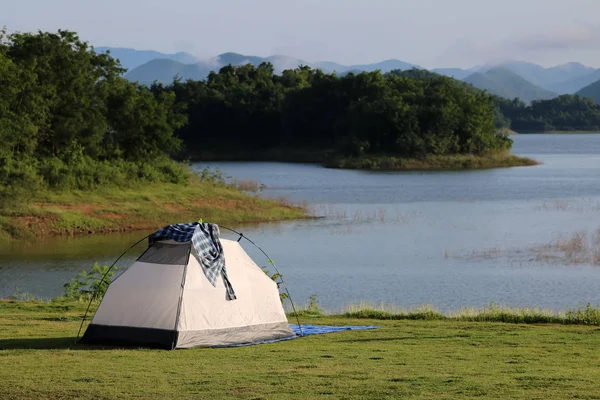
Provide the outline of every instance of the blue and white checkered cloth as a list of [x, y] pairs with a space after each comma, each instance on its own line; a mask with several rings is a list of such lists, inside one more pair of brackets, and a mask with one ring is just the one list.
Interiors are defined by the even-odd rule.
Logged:
[[218, 225], [207, 223], [192, 222], [194, 223], [173, 224], [163, 228], [149, 236], [149, 243], [150, 247], [156, 240], [173, 240], [179, 242], [186, 242], [191, 241], [196, 252], [206, 277], [214, 287], [220, 274], [223, 278], [223, 282], [227, 291], [227, 296], [230, 301], [236, 299], [236, 295], [228, 278], [226, 270], [224, 252], [219, 237], [220, 233]]

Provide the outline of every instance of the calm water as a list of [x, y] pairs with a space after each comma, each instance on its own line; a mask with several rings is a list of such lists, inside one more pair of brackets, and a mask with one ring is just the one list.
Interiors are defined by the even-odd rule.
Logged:
[[[600, 303], [600, 266], [557, 259], [550, 262], [533, 249], [579, 231], [593, 232], [600, 228], [600, 135], [524, 135], [515, 137], [513, 152], [538, 159], [543, 165], [533, 167], [461, 172], [406, 172], [382, 173], [323, 169], [315, 165], [272, 163], [209, 163], [195, 166], [218, 168], [231, 178], [258, 180], [268, 188], [261, 194], [270, 197], [285, 197], [296, 202], [306, 202], [315, 213], [325, 217], [318, 220], [237, 227], [265, 249], [280, 268], [297, 303], [305, 303], [313, 292], [325, 308], [340, 309], [350, 303], [367, 302], [392, 304], [403, 308], [429, 303], [444, 311], [470, 306], [479, 307], [493, 303], [512, 306], [536, 306], [560, 309]], [[48, 239], [31, 244], [14, 244], [0, 249], [0, 297], [10, 296], [17, 289], [44, 297], [59, 295], [66, 280], [94, 262], [108, 263], [146, 233], [135, 232], [130, 234], [62, 239]], [[245, 244], [246, 250], [260, 263], [267, 264], [258, 251]], [[141, 253], [142, 245], [126, 256], [123, 266]]]

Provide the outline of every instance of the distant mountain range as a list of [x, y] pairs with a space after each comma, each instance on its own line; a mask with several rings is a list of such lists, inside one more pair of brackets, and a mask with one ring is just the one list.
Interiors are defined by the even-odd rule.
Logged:
[[128, 48], [100, 47], [96, 47], [94, 50], [99, 53], [104, 53], [109, 51], [112, 57], [120, 60], [121, 65], [129, 71], [153, 60], [160, 59], [169, 59], [184, 64], [200, 63], [200, 60], [194, 56], [186, 52], [182, 52], [171, 54], [167, 54], [151, 50], [139, 50]]
[[485, 90], [504, 98], [511, 99], [518, 97], [522, 100], [529, 102], [533, 100], [545, 100], [557, 97], [557, 94], [534, 84], [506, 67], [502, 66], [489, 69], [484, 72], [477, 72], [466, 77], [463, 81], [468, 83], [477, 88]]
[[580, 96], [583, 97], [587, 97], [592, 99], [598, 104], [600, 104], [600, 80], [587, 86], [576, 93]]
[[[149, 85], [155, 81], [170, 83], [177, 74], [184, 80], [189, 79], [199, 80], [205, 79], [211, 71], [216, 71], [226, 65], [260, 64], [267, 61], [273, 64], [276, 73], [303, 65], [321, 69], [327, 73], [335, 72], [341, 76], [351, 72], [357, 73], [363, 71], [370, 72], [378, 70], [384, 73], [394, 70], [423, 69], [417, 65], [393, 59], [371, 64], [347, 65], [327, 61], [317, 62], [309, 62], [288, 56], [278, 55], [267, 57], [252, 56], [235, 53], [225, 53], [211, 59], [201, 60], [189, 53], [182, 52], [169, 54], [159, 52], [124, 48], [98, 47], [96, 51], [101, 52], [110, 51], [111, 55], [119, 60], [128, 71], [125, 76], [129, 80]], [[591, 68], [576, 62], [567, 63], [556, 67], [546, 68], [529, 62], [515, 61], [491, 65], [477, 66], [469, 69], [451, 68], [437, 68], [430, 71], [458, 79], [502, 97], [511, 98], [518, 97], [526, 101], [552, 98], [562, 94], [583, 94], [596, 93], [600, 84], [600, 69]]]

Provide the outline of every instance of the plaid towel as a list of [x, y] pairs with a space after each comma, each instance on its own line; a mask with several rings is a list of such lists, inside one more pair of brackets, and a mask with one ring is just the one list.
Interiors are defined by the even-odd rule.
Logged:
[[149, 245], [152, 245], [155, 241], [172, 239], [178, 242], [184, 242], [191, 241], [197, 254], [206, 277], [214, 287], [220, 274], [223, 278], [223, 282], [227, 291], [227, 296], [230, 301], [236, 299], [236, 295], [228, 278], [226, 270], [224, 253], [219, 238], [220, 231], [218, 225], [206, 223], [192, 222], [194, 223], [176, 224], [170, 225], [149, 236]]

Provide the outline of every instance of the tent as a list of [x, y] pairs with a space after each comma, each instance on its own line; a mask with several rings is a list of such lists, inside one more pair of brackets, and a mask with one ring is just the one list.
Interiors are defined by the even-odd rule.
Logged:
[[[171, 349], [235, 345], [287, 338], [296, 336], [288, 322], [280, 298], [278, 286], [250, 257], [238, 242], [218, 238], [218, 226], [212, 224], [192, 223], [168, 226], [150, 236], [147, 249], [131, 266], [110, 284], [96, 312], [81, 341], [87, 344], [130, 345]], [[203, 253], [197, 242], [210, 238], [206, 229], [214, 229], [213, 243], [223, 255], [223, 269], [219, 274], [219, 279], [215, 279], [214, 272], [207, 268], [207, 258], [214, 262], [219, 256], [215, 251]], [[228, 285], [235, 289], [235, 294], [230, 293]], [[169, 235], [161, 234], [168, 231], [177, 233]]]

